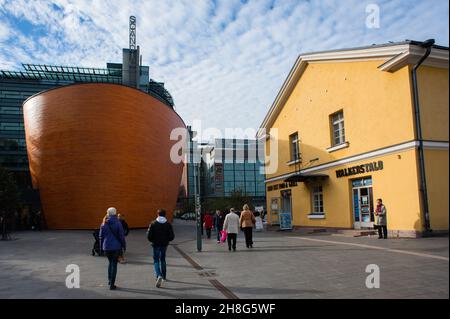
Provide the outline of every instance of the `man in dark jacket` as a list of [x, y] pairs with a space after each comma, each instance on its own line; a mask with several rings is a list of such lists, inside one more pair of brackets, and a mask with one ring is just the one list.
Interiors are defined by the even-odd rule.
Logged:
[[167, 247], [170, 241], [174, 240], [174, 234], [172, 226], [165, 217], [167, 212], [163, 209], [159, 209], [157, 219], [150, 224], [147, 232], [147, 236], [148, 240], [152, 243], [153, 249], [154, 268], [156, 277], [156, 287], [161, 287], [162, 281], [166, 279], [166, 263], [165, 258]]
[[224, 218], [224, 214], [219, 210], [216, 210], [216, 213], [213, 219], [213, 221], [214, 227], [217, 233], [217, 243], [220, 243], [220, 238], [221, 236], [220, 231], [222, 231], [225, 217]]

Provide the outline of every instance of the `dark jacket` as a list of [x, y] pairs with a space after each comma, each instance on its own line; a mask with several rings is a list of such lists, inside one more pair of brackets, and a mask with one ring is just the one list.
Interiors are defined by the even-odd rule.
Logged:
[[147, 233], [147, 239], [151, 242], [153, 246], [167, 246], [174, 238], [174, 234], [172, 226], [164, 217], [158, 217], [155, 221], [150, 224]]
[[386, 208], [382, 203], [381, 205], [377, 205], [376, 208], [375, 215], [377, 216], [376, 221], [376, 225], [381, 226], [387, 226], [387, 212]]
[[101, 246], [104, 251], [113, 251], [117, 250], [126, 249], [126, 243], [123, 228], [121, 224], [116, 216], [109, 216], [107, 221], [101, 226], [99, 236]]
[[120, 221], [122, 225], [124, 231], [124, 235], [127, 236], [129, 233], [129, 227], [125, 220], [121, 219], [120, 220]]
[[225, 217], [224, 216], [222, 212], [219, 216], [216, 213], [214, 216], [213, 224], [216, 229], [222, 230], [222, 229], [224, 222]]

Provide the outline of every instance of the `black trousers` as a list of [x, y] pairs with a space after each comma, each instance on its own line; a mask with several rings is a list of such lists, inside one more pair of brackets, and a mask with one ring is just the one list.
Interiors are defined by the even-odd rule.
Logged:
[[118, 258], [120, 254], [121, 250], [116, 250], [112, 251], [105, 251], [105, 255], [107, 256], [109, 262], [108, 269], [108, 282], [110, 286], [114, 285], [115, 283], [117, 271]]
[[253, 231], [253, 227], [244, 227], [243, 230], [245, 235], [246, 247], [248, 248], [253, 245], [252, 237]]
[[209, 228], [206, 228], [206, 230], [207, 238], [210, 239], [211, 237], [211, 230], [213, 229]]
[[237, 234], [233, 233], [229, 233], [227, 236], [228, 247], [230, 251], [231, 249], [232, 247], [234, 251], [235, 249], [236, 251], [236, 246]]
[[387, 239], [387, 226], [381, 226], [379, 225], [377, 226], [378, 230], [379, 238], [383, 238], [383, 234], [384, 236], [384, 238]]

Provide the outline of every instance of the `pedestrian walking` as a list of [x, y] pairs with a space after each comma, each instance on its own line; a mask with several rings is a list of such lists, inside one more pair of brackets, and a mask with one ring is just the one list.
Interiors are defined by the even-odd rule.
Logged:
[[383, 203], [381, 198], [380, 198], [378, 199], [377, 200], [377, 204], [375, 212], [376, 217], [376, 225], [378, 229], [379, 239], [383, 239], [381, 238], [387, 239], [387, 211], [385, 206]]
[[206, 213], [204, 219], [204, 224], [203, 224], [205, 228], [207, 236], [207, 239], [210, 239], [211, 237], [211, 233], [213, 226], [213, 217], [211, 213]]
[[239, 229], [239, 217], [235, 212], [234, 208], [230, 208], [230, 213], [226, 215], [224, 222], [223, 230], [227, 232], [227, 236], [228, 248], [230, 252], [232, 248], [234, 252], [235, 250], [236, 252], [236, 244], [237, 236]]
[[34, 218], [34, 230], [42, 231], [42, 214], [41, 210], [39, 210], [35, 213]]
[[148, 240], [152, 243], [153, 249], [154, 269], [156, 277], [156, 287], [160, 288], [163, 281], [166, 281], [166, 262], [165, 258], [167, 249], [169, 242], [174, 239], [174, 234], [172, 226], [166, 219], [166, 211], [163, 209], [159, 209], [157, 213], [158, 217], [150, 224], [147, 232], [147, 236]]
[[126, 243], [123, 228], [117, 217], [117, 211], [114, 207], [110, 207], [107, 211], [107, 218], [104, 218], [104, 222], [101, 226], [99, 235], [101, 246], [107, 257], [109, 262], [108, 271], [108, 284], [111, 291], [117, 288], [115, 285], [117, 270], [118, 258], [122, 249], [126, 251]]
[[221, 235], [220, 232], [223, 228], [224, 220], [225, 219], [224, 215], [220, 210], [216, 210], [216, 213], [214, 217], [213, 222], [215, 229], [217, 233], [217, 243], [218, 243], [222, 242], [220, 240]]
[[253, 229], [255, 225], [256, 220], [254, 215], [252, 211], [250, 211], [249, 206], [245, 204], [241, 213], [239, 223], [241, 228], [244, 232], [245, 236], [246, 247], [249, 248], [253, 248], [253, 239], [252, 241], [253, 235]]
[[[129, 227], [126, 221], [125, 222], [125, 218], [124, 214], [118, 214], [118, 219], [120, 222], [124, 231], [124, 236], [126, 237], [129, 233]], [[124, 264], [122, 263], [126, 263], [124, 256], [125, 251], [122, 249], [120, 254], [118, 258], [118, 262]]]

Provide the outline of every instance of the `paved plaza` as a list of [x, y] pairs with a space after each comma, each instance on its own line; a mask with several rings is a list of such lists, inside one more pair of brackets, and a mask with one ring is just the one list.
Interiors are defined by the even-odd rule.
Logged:
[[[107, 258], [91, 256], [93, 237], [91, 231], [67, 231], [17, 232], [12, 234], [13, 241], [0, 242], [0, 298], [179, 298], [183, 299], [238, 298], [260, 299], [265, 298], [306, 298], [310, 299], [333, 298], [449, 298], [449, 244], [448, 237], [379, 240], [374, 237], [345, 237], [326, 233], [308, 234], [293, 232], [264, 231], [254, 233], [254, 249], [246, 249], [242, 232], [238, 237], [238, 250], [230, 253], [225, 244], [219, 244], [213, 239], [203, 239], [203, 250], [197, 253], [194, 222], [175, 220], [174, 225], [176, 239], [167, 251], [168, 281], [159, 289], [155, 287], [150, 243], [146, 239], [145, 230], [132, 230], [127, 238], [128, 248], [126, 255], [128, 264], [119, 265], [117, 281], [118, 291], [109, 291], [107, 284]], [[70, 264], [77, 264], [80, 270], [80, 288], [68, 289], [66, 285], [66, 267]], [[366, 288], [366, 267], [370, 264], [376, 264], [380, 270], [380, 288]]]

